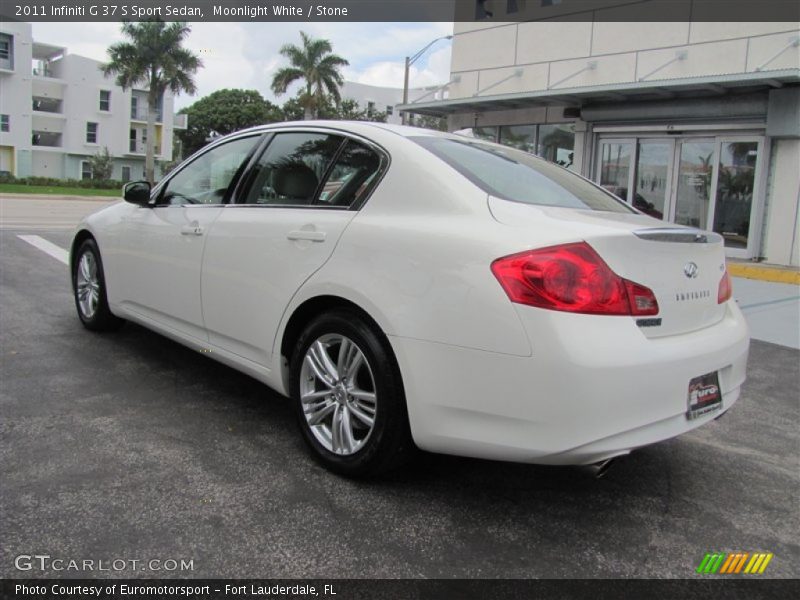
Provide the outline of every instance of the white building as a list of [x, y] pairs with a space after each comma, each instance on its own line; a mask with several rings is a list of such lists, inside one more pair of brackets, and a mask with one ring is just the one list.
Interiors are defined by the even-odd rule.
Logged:
[[[800, 167], [800, 31], [796, 22], [689, 22], [691, 0], [671, 3], [675, 22], [615, 22], [600, 9], [615, 2], [600, 0], [592, 4], [593, 13], [573, 14], [587, 7], [582, 0], [547, 2], [489, 0], [457, 3], [448, 98], [410, 102], [406, 109], [422, 114], [448, 117], [449, 130], [469, 129], [471, 134], [522, 148], [558, 162], [600, 183], [637, 207], [661, 219], [716, 231], [725, 237], [728, 256], [785, 265], [800, 265]], [[536, 18], [572, 13], [569, 21], [507, 22], [502, 19], [513, 12], [515, 20], [526, 10], [537, 10]], [[471, 21], [480, 9], [494, 13], [484, 21]]]
[[[396, 124], [401, 124], [402, 120], [401, 113], [395, 108], [403, 103], [403, 89], [368, 85], [355, 82], [346, 81], [340, 91], [342, 98], [356, 101], [362, 110], [387, 113], [387, 123]], [[441, 99], [443, 91], [440, 86], [428, 86], [430, 87], [409, 88], [409, 100], [413, 101], [429, 99]]]
[[[114, 161], [112, 178], [125, 181], [143, 178], [146, 145], [147, 91], [143, 89], [124, 90], [102, 74], [97, 61], [68, 53], [67, 49], [33, 41], [29, 23], [2, 22], [0, 29], [0, 169], [18, 177], [37, 176], [70, 179], [91, 178], [88, 158], [107, 148]], [[168, 92], [164, 97], [157, 118], [154, 144], [156, 161], [172, 161], [173, 129], [186, 128], [185, 115], [174, 115], [172, 95]]]

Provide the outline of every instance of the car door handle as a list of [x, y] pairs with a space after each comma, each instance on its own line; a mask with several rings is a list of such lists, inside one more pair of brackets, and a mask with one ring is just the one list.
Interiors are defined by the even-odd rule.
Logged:
[[326, 232], [303, 230], [295, 230], [289, 232], [287, 235], [287, 239], [294, 241], [301, 240], [316, 242], [324, 242], [326, 238]]
[[180, 231], [181, 235], [186, 235], [201, 236], [204, 232], [203, 228], [198, 225], [183, 225]]

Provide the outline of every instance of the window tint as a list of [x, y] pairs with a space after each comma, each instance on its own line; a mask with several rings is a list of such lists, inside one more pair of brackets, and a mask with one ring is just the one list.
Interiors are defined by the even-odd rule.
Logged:
[[250, 204], [305, 205], [313, 203], [320, 184], [342, 142], [342, 137], [318, 133], [289, 132], [276, 134], [257, 164], [255, 177], [245, 203]]
[[369, 192], [375, 182], [380, 166], [380, 158], [375, 152], [366, 146], [354, 140], [348, 140], [323, 187], [318, 200], [319, 205], [347, 207], [364, 198]]
[[524, 152], [500, 145], [468, 140], [458, 140], [446, 137], [420, 136], [412, 139], [449, 164], [490, 195], [505, 199], [530, 204], [616, 212], [634, 212], [629, 207], [610, 194], [568, 171]]
[[258, 141], [259, 136], [252, 136], [231, 141], [215, 147], [191, 162], [173, 177], [167, 184], [162, 194], [160, 204], [180, 205], [185, 204], [219, 204], [224, 201], [227, 191], [238, 170]]

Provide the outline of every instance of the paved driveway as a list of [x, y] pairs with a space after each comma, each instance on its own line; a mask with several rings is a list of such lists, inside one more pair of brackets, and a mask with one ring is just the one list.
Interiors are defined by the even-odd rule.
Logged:
[[133, 324], [112, 335], [95, 335], [81, 328], [71, 301], [65, 265], [17, 236], [34, 235], [66, 249], [70, 234], [57, 228], [34, 230], [32, 226], [0, 232], [0, 577], [20, 576], [13, 566], [14, 556], [39, 552], [68, 559], [193, 559], [194, 571], [173, 573], [124, 570], [119, 575], [221, 577], [691, 577], [706, 551], [773, 551], [767, 576], [800, 577], [800, 408], [798, 404], [800, 351], [754, 340], [748, 379], [740, 403], [725, 417], [702, 429], [622, 458], [603, 480], [593, 480], [572, 469], [509, 464], [427, 455], [408, 468], [373, 482], [352, 482], [327, 473], [309, 458], [296, 430], [288, 402], [251, 379]]

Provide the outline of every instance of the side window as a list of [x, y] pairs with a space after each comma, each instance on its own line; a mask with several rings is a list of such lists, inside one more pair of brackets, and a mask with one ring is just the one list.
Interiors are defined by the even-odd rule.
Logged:
[[377, 153], [360, 142], [350, 139], [339, 156], [323, 188], [318, 200], [318, 204], [332, 206], [348, 207], [365, 197], [372, 187], [380, 168], [380, 158]]
[[258, 162], [254, 180], [246, 200], [246, 204], [291, 205], [308, 205], [313, 203], [319, 186], [342, 142], [342, 137], [319, 133], [287, 132], [289, 133], [277, 133]]
[[190, 163], [170, 179], [162, 193], [160, 204], [180, 205], [185, 204], [219, 204], [223, 202], [227, 191], [235, 175], [258, 141], [261, 136], [252, 136], [227, 142], [208, 151]]

